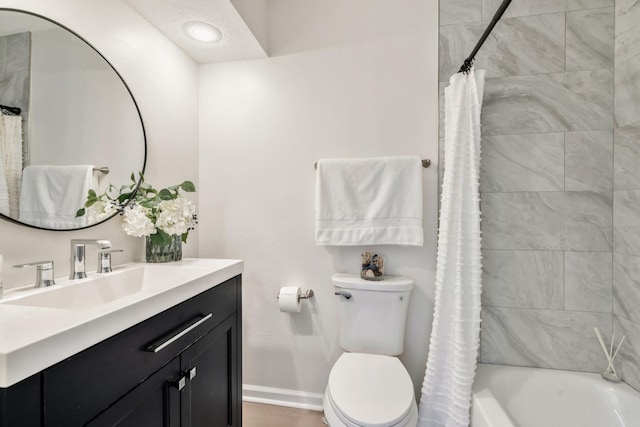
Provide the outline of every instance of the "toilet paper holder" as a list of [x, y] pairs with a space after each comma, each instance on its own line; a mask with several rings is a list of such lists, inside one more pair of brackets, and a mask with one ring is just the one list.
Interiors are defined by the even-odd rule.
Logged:
[[[300, 301], [302, 299], [309, 299], [313, 297], [315, 295], [313, 290], [311, 289], [309, 289], [302, 294], [298, 294], [298, 301]], [[277, 295], [277, 300], [279, 300], [280, 295]]]

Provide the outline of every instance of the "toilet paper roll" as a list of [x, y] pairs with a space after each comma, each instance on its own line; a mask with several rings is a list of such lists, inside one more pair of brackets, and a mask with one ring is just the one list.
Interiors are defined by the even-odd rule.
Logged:
[[301, 288], [299, 287], [281, 287], [278, 298], [280, 311], [288, 313], [300, 313], [302, 306], [299, 296], [302, 295]]

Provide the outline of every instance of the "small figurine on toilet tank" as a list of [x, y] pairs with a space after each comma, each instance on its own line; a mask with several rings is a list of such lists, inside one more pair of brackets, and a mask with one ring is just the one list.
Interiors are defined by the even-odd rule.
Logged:
[[361, 272], [361, 277], [366, 280], [383, 280], [384, 274], [384, 260], [382, 256], [369, 252], [365, 252], [361, 254], [362, 263]]

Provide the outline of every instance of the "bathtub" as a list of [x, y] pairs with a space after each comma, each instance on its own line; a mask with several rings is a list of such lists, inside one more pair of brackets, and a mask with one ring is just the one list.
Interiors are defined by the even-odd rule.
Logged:
[[545, 369], [479, 364], [477, 368], [473, 391], [471, 418], [471, 427], [640, 427], [640, 394], [626, 384], [615, 384], [604, 380], [597, 374]]

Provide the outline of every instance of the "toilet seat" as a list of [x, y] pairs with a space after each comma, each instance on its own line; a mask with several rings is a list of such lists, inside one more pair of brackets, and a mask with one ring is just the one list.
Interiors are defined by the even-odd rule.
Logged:
[[407, 371], [397, 358], [388, 356], [358, 353], [344, 353], [334, 365], [329, 376], [329, 380], [325, 396], [325, 412], [329, 409], [331, 415], [337, 417], [342, 425], [350, 427], [386, 427], [412, 425], [407, 423], [415, 417], [417, 410], [412, 382]]

